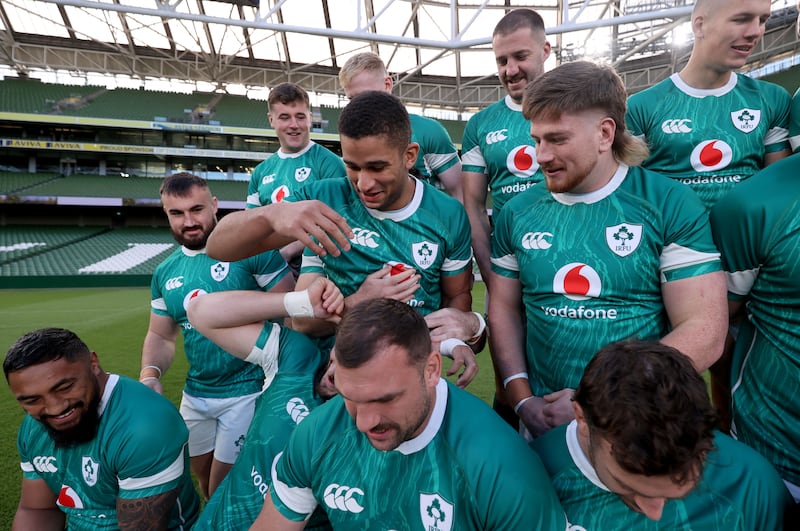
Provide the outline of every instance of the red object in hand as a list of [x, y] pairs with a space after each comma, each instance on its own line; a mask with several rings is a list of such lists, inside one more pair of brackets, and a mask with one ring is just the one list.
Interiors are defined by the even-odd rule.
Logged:
[[406, 271], [407, 266], [405, 264], [397, 262], [389, 262], [386, 264], [391, 266], [390, 275], [393, 276], [401, 273], [405, 271]]

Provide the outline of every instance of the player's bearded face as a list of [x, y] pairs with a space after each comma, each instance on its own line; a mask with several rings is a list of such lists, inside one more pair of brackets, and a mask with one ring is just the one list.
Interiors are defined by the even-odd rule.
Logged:
[[98, 408], [100, 403], [100, 392], [99, 383], [94, 379], [94, 389], [93, 396], [88, 402], [80, 401], [70, 404], [65, 408], [65, 412], [73, 408], [80, 412], [80, 420], [73, 426], [63, 429], [59, 429], [50, 424], [50, 419], [59, 415], [43, 415], [38, 419], [44, 426], [55, 443], [56, 447], [66, 447], [75, 446], [94, 439], [97, 433], [100, 420]]
[[210, 235], [217, 223], [216, 217], [205, 220], [197, 219], [189, 225], [171, 228], [175, 240], [180, 244], [191, 250], [199, 250], [204, 248]]
[[493, 47], [500, 80], [510, 96], [518, 103], [522, 101], [524, 90], [528, 82], [538, 78], [544, 71], [544, 63], [550, 52], [549, 44], [536, 37], [529, 28], [520, 28], [508, 34], [498, 34], [493, 39]]

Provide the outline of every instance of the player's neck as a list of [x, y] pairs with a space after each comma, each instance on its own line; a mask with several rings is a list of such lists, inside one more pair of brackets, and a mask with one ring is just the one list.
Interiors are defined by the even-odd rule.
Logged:
[[700, 64], [698, 60], [693, 61], [691, 57], [689, 62], [679, 73], [680, 78], [688, 85], [693, 88], [705, 90], [724, 87], [729, 81], [731, 76], [735, 74], [730, 70], [718, 68], [708, 64]]
[[619, 163], [610, 152], [599, 158], [597, 163], [590, 173], [579, 186], [569, 192], [573, 194], [586, 194], [594, 192], [603, 188], [609, 183], [616, 173], [619, 167]]

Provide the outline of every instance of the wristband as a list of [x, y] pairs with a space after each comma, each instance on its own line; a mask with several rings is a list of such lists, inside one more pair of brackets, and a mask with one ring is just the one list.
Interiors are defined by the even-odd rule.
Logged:
[[482, 314], [478, 312], [470, 312], [476, 316], [479, 322], [479, 328], [477, 332], [468, 342], [469, 344], [473, 344], [478, 342], [483, 335], [487, 325], [485, 320]]
[[520, 372], [513, 375], [503, 380], [503, 389], [507, 388], [508, 384], [512, 381], [516, 379], [524, 379], [528, 380], [530, 378], [529, 377], [528, 373], [524, 372]]
[[513, 409], [517, 415], [521, 407], [528, 401], [533, 398], [533, 396], [529, 396], [527, 397], [522, 399], [515, 405]]
[[140, 372], [140, 381], [142, 380], [141, 373], [148, 369], [153, 369], [157, 371], [158, 372], [158, 376], [153, 376], [153, 378], [160, 379], [162, 375], [162, 371], [159, 366], [153, 365], [147, 365], [142, 368]]
[[453, 338], [449, 338], [444, 340], [440, 343], [440, 353], [444, 356], [453, 359], [453, 350], [458, 346], [464, 345], [462, 346], [469, 347], [466, 343], [460, 340]]
[[154, 380], [159, 381], [161, 380], [157, 377], [153, 376], [149, 376], [138, 379], [140, 380], [138, 381], [143, 383], [148, 380]]
[[286, 292], [283, 300], [285, 308], [289, 317], [315, 317], [313, 307], [307, 290], [301, 291]]

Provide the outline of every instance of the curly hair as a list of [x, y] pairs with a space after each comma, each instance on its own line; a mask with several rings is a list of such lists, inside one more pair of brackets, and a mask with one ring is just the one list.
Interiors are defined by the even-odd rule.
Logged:
[[385, 136], [391, 145], [401, 150], [405, 149], [411, 141], [411, 129], [409, 115], [401, 101], [393, 95], [379, 91], [366, 91], [354, 97], [342, 111], [339, 118], [338, 127], [340, 135], [356, 140], [371, 136]]
[[45, 328], [32, 331], [19, 338], [8, 350], [3, 364], [4, 372], [7, 380], [10, 373], [22, 370], [28, 367], [64, 358], [71, 363], [81, 359], [88, 359], [91, 353], [86, 344], [72, 331], [60, 328]]
[[609, 442], [612, 454], [620, 467], [631, 473], [648, 476], [667, 475], [675, 482], [682, 485], [697, 479], [707, 454], [713, 449], [713, 431], [718, 419], [716, 412], [710, 402], [705, 382], [688, 358], [676, 349], [655, 341], [640, 341], [636, 340], [613, 343], [601, 349], [587, 366], [573, 399], [580, 405], [592, 436], [600, 436]]

